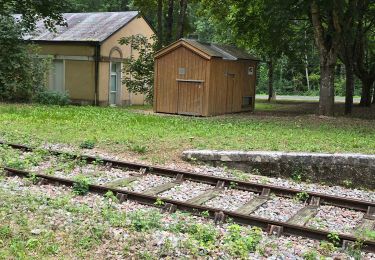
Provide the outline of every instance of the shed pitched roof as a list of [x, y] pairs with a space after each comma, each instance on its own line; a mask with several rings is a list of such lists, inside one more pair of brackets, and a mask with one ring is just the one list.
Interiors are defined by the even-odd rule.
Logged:
[[[24, 36], [24, 40], [43, 41], [50, 41], [57, 42], [61, 41], [78, 42], [101, 42], [105, 40], [124, 26], [136, 17], [138, 16], [138, 11], [130, 11], [126, 12], [106, 12], [84, 13], [64, 13], [63, 16], [68, 26], [56, 26], [56, 32], [52, 32], [45, 28], [43, 21], [39, 20], [36, 25], [36, 30], [30, 34]], [[21, 15], [15, 15], [15, 19], [21, 19]]]
[[156, 58], [162, 56], [177, 47], [181, 45], [197, 50], [201, 52], [207, 56], [207, 58], [213, 57], [217, 57], [228, 60], [261, 60], [254, 56], [250, 55], [244, 50], [234, 46], [224, 45], [213, 43], [207, 43], [192, 39], [187, 39], [183, 38], [178, 41], [164, 48], [157, 52], [155, 56]]

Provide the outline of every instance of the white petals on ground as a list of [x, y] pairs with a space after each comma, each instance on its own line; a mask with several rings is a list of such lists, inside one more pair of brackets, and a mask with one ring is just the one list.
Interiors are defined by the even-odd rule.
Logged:
[[188, 200], [194, 197], [198, 196], [208, 190], [214, 188], [213, 186], [189, 181], [185, 181], [181, 184], [176, 186], [169, 190], [159, 194], [158, 196], [167, 198], [175, 200], [183, 201]]
[[220, 194], [216, 197], [208, 201], [204, 204], [206, 206], [223, 209], [223, 210], [234, 211], [238, 208], [244, 204], [245, 204], [257, 195], [251, 192], [244, 191], [232, 189], [225, 189], [224, 191], [220, 192]]
[[254, 212], [251, 214], [253, 215], [264, 218], [285, 222], [294, 215], [302, 208], [304, 207], [304, 204], [295, 200], [291, 199], [279, 198], [281, 197], [274, 197], [276, 198], [271, 198], [271, 199], [261, 206]]
[[335, 231], [341, 233], [352, 233], [355, 226], [359, 224], [364, 215], [364, 213], [347, 209], [337, 207], [333, 206], [321, 206], [318, 211], [318, 214], [307, 223], [307, 226], [319, 229], [330, 230]]

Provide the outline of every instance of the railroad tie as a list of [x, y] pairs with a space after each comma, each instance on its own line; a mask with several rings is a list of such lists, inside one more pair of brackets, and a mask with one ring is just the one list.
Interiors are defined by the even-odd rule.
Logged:
[[218, 181], [215, 188], [208, 190], [201, 194], [186, 201], [188, 203], [199, 205], [201, 205], [210, 200], [218, 196], [223, 189], [225, 185], [225, 182], [223, 181]]
[[359, 224], [356, 226], [353, 233], [357, 235], [363, 236], [367, 232], [375, 231], [375, 207], [369, 206], [368, 205], [368, 209], [366, 213], [363, 217]]
[[245, 204], [235, 210], [235, 212], [240, 214], [249, 215], [259, 208], [262, 205], [267, 202], [270, 198], [270, 189], [264, 187], [260, 196], [254, 198]]
[[183, 181], [183, 176], [182, 174], [178, 174], [175, 180], [171, 182], [165, 183], [152, 188], [148, 189], [142, 193], [146, 195], [156, 195], [163, 192], [168, 190], [182, 183]]
[[287, 220], [287, 223], [290, 224], [296, 225], [305, 226], [308, 221], [312, 218], [318, 213], [318, 209], [320, 205], [320, 197], [316, 197], [312, 196], [309, 205], [306, 206], [301, 209], [294, 215]]
[[108, 187], [114, 188], [123, 186], [127, 186], [131, 183], [139, 179], [142, 175], [138, 175], [140, 176], [132, 176], [125, 178], [115, 180], [111, 182], [110, 182], [103, 184]]

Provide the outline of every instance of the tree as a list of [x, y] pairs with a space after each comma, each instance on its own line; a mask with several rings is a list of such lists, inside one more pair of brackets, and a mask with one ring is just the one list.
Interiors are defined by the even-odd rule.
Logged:
[[162, 20], [163, 12], [163, 1], [161, 0], [157, 0], [157, 36], [158, 40], [157, 45], [157, 49], [161, 49], [163, 45], [163, 24]]
[[188, 2], [188, 0], [180, 0], [180, 9], [178, 25], [178, 29], [177, 38], [183, 38], [184, 34], [184, 30], [185, 22], [186, 13]]
[[[295, 54], [297, 50], [305, 46], [299, 42], [304, 42], [303, 37], [297, 41], [290, 41], [300, 35], [304, 35], [305, 27], [298, 25], [304, 22], [294, 21], [290, 22], [294, 15], [293, 11], [283, 12], [278, 11], [282, 8], [276, 8], [277, 2], [269, 0], [241, 1], [230, 0], [232, 1], [217, 2], [206, 0], [202, 4], [203, 13], [205, 13], [207, 19], [215, 18], [215, 23], [221, 25], [218, 27], [222, 30], [223, 38], [228, 38], [224, 42], [238, 45], [261, 56], [268, 66], [268, 84], [269, 100], [273, 97], [274, 69], [277, 65], [278, 60], [284, 55], [296, 57]], [[285, 8], [282, 1], [278, 4]], [[303, 30], [301, 34], [300, 29]]]
[[[0, 2], [0, 97], [1, 100], [18, 101], [30, 101], [35, 94], [45, 86], [45, 72], [48, 71], [48, 62], [37, 55], [36, 47], [26, 43], [23, 39], [24, 34], [33, 30], [37, 21], [43, 19], [45, 26], [51, 30], [55, 29], [55, 24], [62, 25], [66, 24], [61, 13], [65, 7], [65, 1], [37, 0], [23, 0], [19, 1], [11, 0]], [[16, 20], [12, 15], [16, 13], [21, 14], [21, 19]]]
[[337, 0], [322, 2], [317, 3], [317, 0], [313, 0], [311, 4], [311, 18], [314, 30], [314, 38], [319, 51], [320, 61], [320, 71], [321, 75], [320, 84], [319, 114], [322, 115], [333, 116], [334, 112], [334, 71], [337, 60], [339, 47], [340, 47], [340, 39], [341, 29], [339, 21], [339, 4]]
[[36, 47], [25, 43], [22, 39], [23, 29], [21, 25], [15, 21], [13, 17], [0, 15], [0, 69], [0, 100], [13, 101], [30, 101], [37, 92], [43, 90], [46, 82], [45, 73], [48, 70], [49, 64], [48, 60], [42, 59], [36, 55]]
[[148, 39], [148, 38], [142, 35], [134, 35], [136, 36], [131, 36], [120, 39], [120, 44], [130, 45], [137, 55], [133, 55], [124, 62], [124, 75], [123, 84], [125, 84], [127, 88], [130, 92], [143, 94], [146, 96], [146, 100], [150, 103], [152, 103], [153, 97], [154, 69], [154, 54], [157, 47], [155, 38]]
[[168, 0], [168, 11], [166, 15], [166, 44], [168, 44], [172, 42], [173, 27], [174, 15], [174, 0]]
[[67, 7], [67, 2], [64, 0], [57, 1], [47, 0], [9, 0], [5, 1], [0, 1], [0, 15], [7, 16], [17, 13], [22, 15], [22, 19], [21, 22], [24, 30], [30, 31], [35, 29], [35, 25], [36, 21], [43, 19], [45, 26], [53, 31], [55, 25], [65, 25], [65, 22], [63, 18], [62, 13]]
[[375, 42], [374, 44], [375, 34], [374, 28], [375, 20], [375, 3], [370, 4], [369, 0], [359, 0], [359, 8], [360, 12], [357, 25], [357, 44], [355, 50], [355, 72], [358, 77], [362, 83], [362, 89], [360, 105], [363, 106], [370, 106], [372, 97], [371, 92], [374, 84], [375, 78]]

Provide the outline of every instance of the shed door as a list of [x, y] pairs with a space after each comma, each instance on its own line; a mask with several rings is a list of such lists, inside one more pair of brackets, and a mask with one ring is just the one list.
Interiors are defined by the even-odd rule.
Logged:
[[178, 114], [195, 115], [201, 115], [202, 113], [202, 96], [203, 82], [182, 81], [178, 81]]
[[226, 111], [229, 112], [233, 112], [234, 110], [234, 101], [233, 103], [235, 92], [235, 74], [231, 73], [227, 73], [227, 87], [226, 106]]

